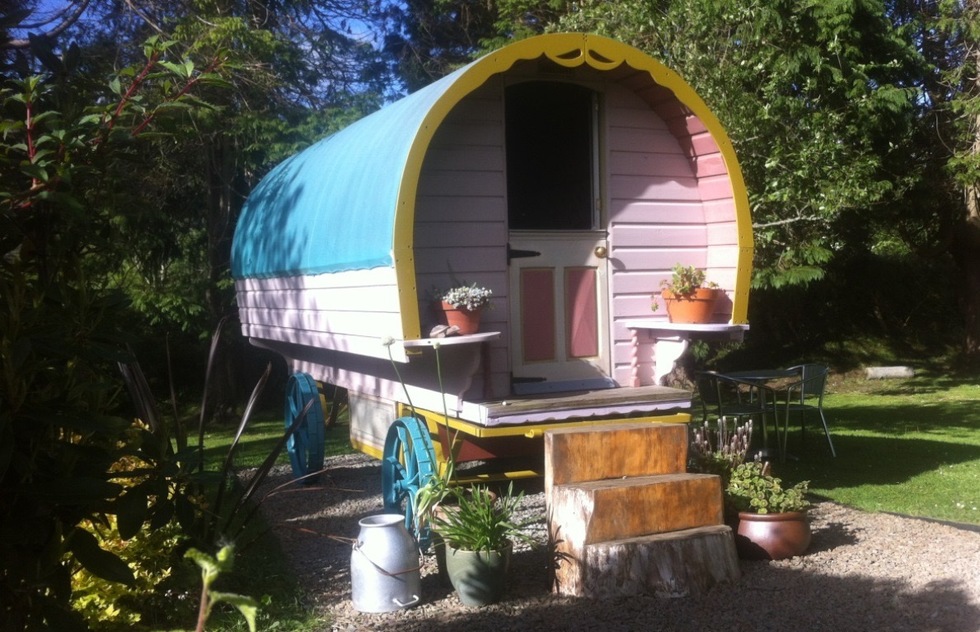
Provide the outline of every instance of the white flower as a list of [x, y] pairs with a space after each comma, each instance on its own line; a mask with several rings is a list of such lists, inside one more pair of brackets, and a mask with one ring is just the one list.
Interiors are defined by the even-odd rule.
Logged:
[[451, 289], [442, 294], [441, 299], [452, 306], [457, 309], [465, 309], [473, 311], [490, 304], [492, 293], [490, 289], [478, 286], [475, 283], [471, 285], [462, 285]]

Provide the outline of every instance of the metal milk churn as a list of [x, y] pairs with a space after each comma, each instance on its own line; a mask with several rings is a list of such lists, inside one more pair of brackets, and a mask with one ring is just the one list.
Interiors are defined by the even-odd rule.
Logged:
[[382, 514], [364, 518], [359, 521], [360, 531], [354, 544], [351, 559], [352, 602], [355, 609], [362, 612], [374, 613], [389, 612], [414, 605], [420, 601], [421, 585], [419, 552], [415, 541], [405, 528], [403, 514]]

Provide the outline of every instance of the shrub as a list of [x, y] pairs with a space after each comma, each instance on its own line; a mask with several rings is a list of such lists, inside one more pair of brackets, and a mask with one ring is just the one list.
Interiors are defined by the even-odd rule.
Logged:
[[790, 488], [784, 488], [781, 479], [770, 474], [770, 463], [751, 462], [741, 464], [734, 469], [725, 492], [739, 511], [763, 514], [805, 511], [810, 505], [804, 496], [807, 492], [809, 481], [804, 481]]

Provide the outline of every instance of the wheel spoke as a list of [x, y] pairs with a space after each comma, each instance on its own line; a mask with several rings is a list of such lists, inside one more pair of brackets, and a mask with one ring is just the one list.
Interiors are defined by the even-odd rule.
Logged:
[[431, 456], [434, 452], [428, 430], [425, 423], [413, 417], [404, 417], [394, 421], [388, 430], [382, 462], [382, 492], [385, 509], [389, 511], [404, 511], [407, 528], [414, 534], [421, 547], [426, 548], [429, 540], [427, 529], [418, 529], [414, 522], [415, 496], [420, 488], [435, 472]]
[[322, 469], [324, 453], [323, 414], [316, 382], [308, 374], [297, 372], [290, 376], [287, 386], [284, 411], [285, 428], [291, 428], [309, 402], [309, 407], [302, 420], [287, 440], [286, 446], [295, 478], [302, 478], [307, 483], [313, 482], [314, 478], [307, 475]]

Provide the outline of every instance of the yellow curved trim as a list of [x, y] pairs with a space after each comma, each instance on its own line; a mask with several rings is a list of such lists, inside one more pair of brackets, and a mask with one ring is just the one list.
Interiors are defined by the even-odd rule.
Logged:
[[732, 320], [733, 325], [747, 322], [748, 285], [750, 280], [753, 251], [751, 222], [747, 194], [739, 165], [730, 140], [720, 123], [693, 89], [676, 73], [640, 50], [617, 41], [597, 35], [574, 33], [561, 33], [537, 36], [516, 42], [481, 58], [466, 67], [427, 112], [409, 152], [399, 190], [394, 232], [394, 259], [399, 288], [403, 329], [406, 339], [421, 338], [415, 276], [413, 251], [415, 204], [422, 163], [435, 132], [448, 114], [463, 98], [481, 86], [492, 76], [506, 71], [519, 61], [536, 59], [542, 56], [565, 67], [572, 68], [585, 64], [601, 71], [610, 71], [625, 63], [635, 70], [648, 72], [656, 83], [668, 89], [700, 119], [717, 144], [724, 159], [732, 187], [736, 213], [738, 256]]

